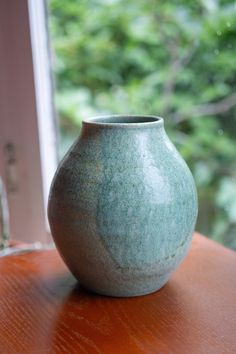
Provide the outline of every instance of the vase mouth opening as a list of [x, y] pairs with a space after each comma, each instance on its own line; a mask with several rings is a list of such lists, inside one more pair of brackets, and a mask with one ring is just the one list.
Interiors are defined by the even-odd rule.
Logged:
[[157, 126], [163, 125], [163, 118], [157, 116], [151, 115], [108, 115], [106, 116], [99, 116], [93, 117], [86, 119], [83, 120], [83, 123], [91, 125], [112, 127], [134, 127], [153, 126]]

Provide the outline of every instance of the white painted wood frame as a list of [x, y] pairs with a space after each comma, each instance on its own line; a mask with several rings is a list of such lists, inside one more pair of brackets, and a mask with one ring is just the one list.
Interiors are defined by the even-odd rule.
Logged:
[[11, 238], [27, 242], [40, 241], [44, 243], [49, 241], [50, 237], [47, 226], [46, 207], [49, 187], [57, 164], [56, 133], [53, 111], [52, 88], [50, 76], [50, 66], [45, 11], [43, 0], [0, 0], [0, 7], [0, 173], [6, 185], [9, 206]]

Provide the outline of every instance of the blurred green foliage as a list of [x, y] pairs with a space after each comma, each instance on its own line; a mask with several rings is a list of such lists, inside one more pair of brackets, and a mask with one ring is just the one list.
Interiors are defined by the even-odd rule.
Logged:
[[56, 102], [61, 124], [63, 141], [69, 143], [77, 135], [83, 117], [102, 114], [153, 114], [163, 116], [168, 133], [187, 162], [194, 175], [198, 189], [200, 210], [197, 229], [202, 232], [236, 250], [236, 66], [236, 1], [216, 0], [182, 0], [164, 1], [150, 0], [146, 1], [130, 0], [50, 0], [49, 5], [49, 21], [53, 50], [53, 64], [56, 80]]

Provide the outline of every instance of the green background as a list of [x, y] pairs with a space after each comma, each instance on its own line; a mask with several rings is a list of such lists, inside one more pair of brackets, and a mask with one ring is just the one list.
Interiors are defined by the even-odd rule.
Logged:
[[236, 1], [203, 0], [187, 1], [96, 0], [52, 0], [48, 2], [49, 27], [51, 38], [53, 68], [55, 75], [55, 98], [60, 124], [60, 150], [61, 156], [78, 134], [82, 118], [102, 114], [152, 114], [164, 117], [167, 132], [188, 164], [193, 174], [197, 185], [199, 198], [199, 215], [196, 229], [210, 237], [236, 250], [236, 79]]

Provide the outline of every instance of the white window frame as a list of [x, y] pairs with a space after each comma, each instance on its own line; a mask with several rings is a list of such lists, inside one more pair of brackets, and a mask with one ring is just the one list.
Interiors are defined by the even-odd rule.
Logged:
[[0, 175], [6, 185], [10, 217], [10, 232], [11, 238], [26, 242], [40, 241], [46, 244], [50, 239], [46, 211], [49, 188], [58, 161], [53, 101], [53, 93], [51, 81], [47, 25], [44, 0], [0, 0], [0, 7]]

